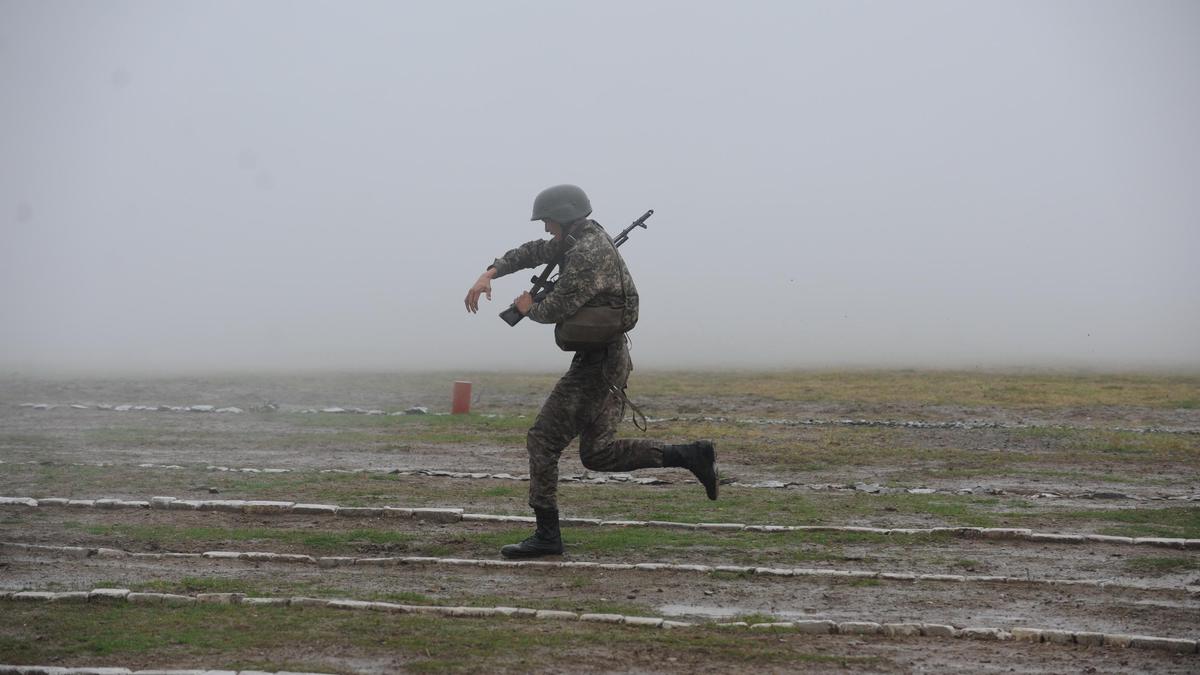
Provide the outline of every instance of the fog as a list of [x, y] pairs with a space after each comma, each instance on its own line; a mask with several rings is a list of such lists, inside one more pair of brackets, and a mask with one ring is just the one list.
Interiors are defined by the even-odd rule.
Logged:
[[544, 187], [569, 181], [589, 191], [598, 221], [614, 234], [650, 207], [657, 212], [622, 250], [641, 293], [641, 322], [630, 336], [639, 368], [800, 367], [1025, 367], [1198, 369], [1200, 348], [1200, 2], [515, 2], [0, 2], [0, 366], [4, 372], [385, 369], [561, 369], [571, 357], [554, 347], [551, 328], [526, 321], [512, 329], [495, 316], [527, 286], [533, 270], [496, 280], [494, 299], [473, 316], [462, 305], [468, 288], [494, 257], [545, 232], [529, 218], [533, 196]]

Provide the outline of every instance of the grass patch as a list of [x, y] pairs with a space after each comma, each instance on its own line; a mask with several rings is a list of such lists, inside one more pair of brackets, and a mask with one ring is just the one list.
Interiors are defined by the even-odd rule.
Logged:
[[199, 543], [207, 547], [233, 543], [245, 544], [266, 543], [293, 545], [320, 552], [355, 550], [377, 550], [381, 548], [406, 549], [419, 539], [418, 534], [374, 529], [336, 530], [294, 530], [270, 528], [179, 527], [167, 525], [143, 525], [107, 524], [83, 526], [83, 530], [89, 534], [138, 542], [152, 549], [175, 550], [194, 550]]
[[1191, 558], [1143, 556], [1126, 559], [1123, 567], [1129, 572], [1140, 575], [1155, 576], [1183, 573], [1200, 570], [1200, 560]]
[[559, 669], [563, 663], [604, 661], [631, 670], [655, 670], [668, 658], [685, 670], [691, 665], [720, 670], [739, 670], [754, 666], [787, 667], [798, 662], [876, 667], [891, 663], [878, 658], [809, 652], [810, 641], [799, 635], [734, 635], [716, 628], [700, 628], [687, 631], [659, 631], [585, 622], [548, 624], [534, 620], [448, 618], [341, 611], [321, 608], [250, 608], [207, 605], [172, 608], [120, 605], [88, 605], [84, 608], [0, 601], [0, 607], [8, 618], [0, 632], [0, 660], [11, 663], [88, 662], [141, 664], [170, 663], [177, 667], [200, 666], [236, 670], [244, 669], [349, 672], [341, 659], [345, 653], [354, 653], [357, 662], [377, 660], [381, 668], [426, 672], [466, 672]]

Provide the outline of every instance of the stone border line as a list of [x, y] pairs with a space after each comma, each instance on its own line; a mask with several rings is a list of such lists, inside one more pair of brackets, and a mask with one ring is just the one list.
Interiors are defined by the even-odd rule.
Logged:
[[[445, 523], [464, 522], [533, 523], [534, 517], [475, 513], [465, 513], [463, 508], [363, 507], [267, 500], [194, 500], [156, 495], [149, 500], [0, 497], [0, 506], [32, 508], [49, 507], [116, 509], [143, 509], [197, 511], [218, 511], [259, 515], [282, 514], [326, 515], [346, 517], [384, 517], [407, 518]], [[942, 527], [928, 528], [882, 528], [847, 526], [824, 526], [750, 525], [742, 523], [690, 523], [667, 521], [613, 520], [579, 517], [563, 517], [561, 523], [568, 526], [643, 527], [710, 531], [859, 533], [883, 535], [946, 535], [963, 538], [1069, 544], [1089, 544], [1098, 543], [1148, 546], [1188, 550], [1200, 550], [1200, 539], [1149, 537], [1129, 537], [1093, 534], [1042, 533], [1025, 528]]]
[[268, 673], [262, 670], [147, 670], [131, 670], [127, 668], [94, 667], [66, 668], [55, 665], [14, 665], [0, 664], [0, 675], [330, 675], [322, 673], [295, 673], [291, 670], [281, 670], [276, 673]]
[[345, 567], [398, 567], [422, 565], [432, 566], [523, 569], [556, 569], [655, 572], [723, 573], [785, 578], [790, 577], [812, 579], [872, 579], [901, 582], [992, 583], [1032, 586], [1079, 587], [1153, 593], [1200, 593], [1200, 587], [1169, 588], [1096, 580], [941, 574], [922, 574], [857, 570], [665, 563], [602, 563], [586, 561], [566, 561], [442, 558], [423, 556], [408, 556], [365, 558], [342, 556], [315, 557], [305, 554], [286, 554], [252, 551], [208, 551], [201, 553], [133, 553], [118, 549], [28, 544], [15, 542], [0, 542], [0, 553], [60, 556], [74, 559], [99, 558], [161, 560], [210, 560], [220, 562], [242, 561], [246, 562], [315, 565], [322, 569]]
[[[866, 483], [840, 484], [831, 483], [809, 484], [793, 481], [767, 480], [748, 483], [733, 479], [721, 484], [742, 488], [802, 490], [821, 492], [841, 491], [856, 492], [870, 495], [891, 494], [923, 494], [1013, 496], [1029, 499], [1129, 500], [1141, 502], [1160, 501], [1200, 502], [1200, 493], [1180, 494], [1162, 494], [1148, 497], [1112, 491], [1092, 491], [1066, 494], [1049, 492], [1017, 492], [980, 486], [973, 488], [945, 489], [922, 487], [892, 487]], [[451, 471], [436, 469], [381, 468], [346, 469], [332, 468], [310, 470], [320, 473], [359, 474], [386, 474], [404, 476], [423, 476], [459, 479], [489, 479], [528, 482], [528, 474]], [[653, 486], [675, 484], [672, 480], [654, 476], [635, 476], [627, 473], [595, 474], [586, 473], [560, 475], [559, 483], [649, 485]], [[173, 464], [141, 463], [134, 465], [123, 465], [111, 462], [83, 463], [63, 463], [61, 466], [100, 467], [134, 466], [138, 468], [172, 470], [199, 469], [200, 465], [188, 466]], [[262, 474], [300, 473], [299, 470], [284, 468], [231, 467], [216, 465], [204, 465], [205, 471]], [[55, 465], [44, 461], [6, 462], [0, 459], [0, 464], [27, 465]], [[683, 479], [684, 483], [696, 483], [694, 479]]]
[[501, 606], [485, 607], [414, 605], [346, 599], [329, 599], [305, 597], [251, 597], [238, 593], [210, 593], [191, 595], [131, 592], [127, 589], [110, 589], [79, 592], [0, 592], [0, 598], [32, 602], [124, 602], [135, 604], [178, 606], [206, 603], [254, 606], [320, 607], [358, 611], [374, 611], [398, 614], [428, 614], [446, 617], [516, 617], [563, 621], [581, 621], [665, 629], [681, 629], [709, 626], [831, 635], [882, 635], [888, 637], [929, 637], [1062, 644], [1073, 644], [1156, 650], [1182, 654], [1200, 653], [1198, 640], [1126, 634], [1116, 634], [1017, 627], [1009, 629], [976, 626], [958, 627], [948, 624], [916, 623], [882, 623], [867, 621], [804, 620], [750, 624], [746, 622], [694, 623], [673, 621], [658, 617], [631, 616], [616, 614], [586, 613]]
[[[850, 418], [813, 418], [799, 419], [777, 418], [732, 418], [721, 416], [673, 416], [662, 418], [647, 418], [647, 423], [688, 422], [725, 423], [770, 426], [828, 426], [966, 430], [989, 429], [1013, 430], [1034, 429], [1100, 430], [1137, 433], [1200, 434], [1200, 429], [1156, 426], [1144, 427], [1106, 427], [1041, 424], [1020, 422], [1016, 423], [976, 420], [936, 421]], [[242, 414], [246, 411], [236, 406], [145, 404], [75, 403], [27, 403], [16, 404], [21, 408], [47, 411], [62, 408], [80, 410], [159, 412], [224, 413]], [[305, 408], [294, 406], [284, 409], [274, 403], [250, 410], [256, 412], [292, 414], [355, 414], [377, 416], [395, 416], [417, 414], [448, 415], [447, 411], [430, 413], [426, 406], [414, 406], [402, 411], [389, 411], [348, 406], [324, 406]], [[493, 413], [481, 415], [488, 418], [503, 418], [509, 416]], [[511, 417], [522, 420], [527, 415], [520, 414]]]

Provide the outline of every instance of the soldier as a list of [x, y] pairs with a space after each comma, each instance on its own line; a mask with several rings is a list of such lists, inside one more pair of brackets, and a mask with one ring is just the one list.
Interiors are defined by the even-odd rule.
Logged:
[[[623, 419], [626, 399], [624, 393], [632, 365], [624, 332], [618, 331], [610, 341], [594, 348], [577, 351], [566, 374], [556, 384], [526, 436], [530, 469], [529, 504], [536, 514], [536, 532], [521, 542], [504, 546], [500, 552], [506, 558], [524, 558], [563, 553], [556, 496], [559, 454], [579, 435], [581, 463], [589, 470], [614, 472], [656, 467], [688, 468], [702, 483], [709, 499], [718, 499], [718, 482], [714, 446], [711, 440], [675, 445], [644, 439], [615, 439], [616, 425]], [[562, 257], [559, 279], [553, 290], [538, 303], [527, 291], [513, 301], [518, 312], [539, 323], [560, 324], [582, 308], [619, 307], [626, 330], [637, 321], [638, 295], [626, 265], [603, 227], [587, 217], [593, 212], [584, 190], [571, 184], [547, 188], [535, 197], [531, 221], [541, 220], [552, 239], [530, 241], [496, 259], [472, 286], [465, 299], [467, 311], [477, 313], [480, 295], [491, 299], [491, 280], [521, 269], [534, 267]]]

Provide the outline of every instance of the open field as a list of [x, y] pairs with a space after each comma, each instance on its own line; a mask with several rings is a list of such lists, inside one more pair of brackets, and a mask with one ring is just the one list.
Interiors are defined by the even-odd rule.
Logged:
[[[423, 518], [402, 509], [463, 509], [469, 514], [526, 515], [524, 433], [555, 376], [479, 373], [150, 379], [11, 379], [0, 386], [0, 497], [78, 499], [74, 505], [0, 506], [0, 544], [0, 565], [0, 590], [69, 593], [104, 588], [128, 589], [143, 600], [171, 593], [161, 604], [0, 600], [0, 664], [299, 670], [345, 673], [575, 670], [703, 672], [762, 671], [1196, 672], [1200, 655], [1169, 648], [1124, 648], [1093, 636], [1135, 634], [1186, 641], [1200, 639], [1200, 547], [1200, 497], [1200, 376], [1028, 374], [897, 371], [834, 373], [635, 373], [629, 395], [652, 417], [646, 436], [666, 440], [713, 438], [726, 484], [715, 503], [680, 469], [651, 469], [602, 481], [586, 474], [573, 447], [564, 452], [559, 496], [564, 516], [614, 522], [565, 524], [566, 567], [494, 567], [498, 547], [527, 535], [529, 525], [439, 512]], [[483, 616], [440, 609], [494, 607], [662, 619], [693, 625], [671, 629], [514, 615]], [[299, 512], [281, 507], [105, 507], [89, 500], [149, 501], [158, 495], [184, 500], [271, 500], [342, 507]], [[476, 382], [472, 415], [444, 416], [454, 378]], [[717, 625], [826, 620], [839, 624], [833, 634]], [[196, 602], [198, 594], [319, 599], [307, 605]], [[987, 528], [1119, 538], [1035, 539], [932, 528]], [[950, 635], [879, 634], [873, 624], [955, 625]], [[126, 406], [237, 406], [237, 413], [105, 408]], [[827, 527], [822, 530], [687, 527], [699, 523]], [[1022, 627], [1060, 631], [1039, 644], [1014, 639]], [[323, 599], [385, 603], [372, 611]], [[615, 521], [671, 521], [680, 525], [620, 525]], [[424, 405], [433, 415], [390, 415]], [[202, 556], [213, 551], [243, 552], [244, 556]], [[332, 407], [363, 412], [307, 412]]]

